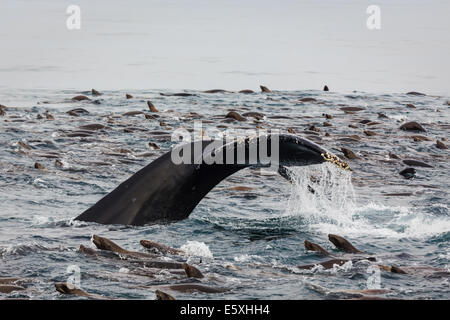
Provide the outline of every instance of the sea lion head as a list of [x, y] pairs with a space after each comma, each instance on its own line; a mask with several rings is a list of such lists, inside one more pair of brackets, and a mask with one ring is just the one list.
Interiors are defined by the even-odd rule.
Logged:
[[168, 294], [159, 290], [156, 290], [155, 293], [158, 301], [159, 300], [175, 300], [175, 298]]
[[360, 251], [354, 247], [351, 243], [342, 237], [337, 235], [331, 234], [328, 235], [329, 241], [330, 241], [338, 248], [346, 252], [351, 253], [359, 253], [362, 251]]
[[190, 278], [203, 278], [204, 276], [201, 272], [200, 270], [199, 270], [193, 266], [186, 263], [183, 263], [182, 266], [185, 271], [185, 272], [189, 279]]
[[58, 292], [65, 294], [72, 294], [77, 288], [73, 285], [69, 283], [55, 283], [55, 287]]
[[79, 247], [79, 252], [80, 252], [90, 255], [95, 255], [96, 253], [97, 252], [93, 249], [87, 247], [81, 244]]
[[116, 252], [121, 252], [125, 250], [110, 240], [106, 238], [98, 236], [99, 235], [93, 235], [92, 240], [92, 241], [97, 248], [103, 250], [111, 251]]

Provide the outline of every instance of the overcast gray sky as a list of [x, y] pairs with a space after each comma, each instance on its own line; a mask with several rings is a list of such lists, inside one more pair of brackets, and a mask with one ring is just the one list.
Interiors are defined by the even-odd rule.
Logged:
[[[409, 0], [374, 1], [354, 0], [269, 1], [258, 0], [124, 1], [88, 0], [83, 1], [39, 0], [0, 0], [0, 89], [12, 88], [139, 89], [167, 88], [176, 89], [207, 89], [214, 88], [237, 89], [256, 89], [260, 83], [279, 90], [320, 89], [327, 83], [335, 91], [402, 92], [413, 90], [439, 94], [448, 94], [450, 81], [450, 18], [450, 1], [429, 0], [425, 1]], [[81, 8], [81, 30], [68, 30], [66, 26], [66, 8], [73, 3]], [[381, 30], [367, 30], [367, 7], [373, 4], [381, 7]]]

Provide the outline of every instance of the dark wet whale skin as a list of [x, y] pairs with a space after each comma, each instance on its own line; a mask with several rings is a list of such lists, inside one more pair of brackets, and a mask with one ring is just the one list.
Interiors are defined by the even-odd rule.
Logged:
[[[118, 187], [76, 218], [77, 220], [107, 224], [140, 225], [151, 223], [164, 223], [178, 221], [187, 218], [204, 196], [221, 181], [239, 170], [252, 166], [262, 166], [258, 157], [256, 165], [249, 163], [248, 152], [246, 152], [245, 164], [208, 164], [204, 163], [198, 164], [174, 164], [171, 159], [171, 152], [168, 152], [139, 171], [122, 183]], [[328, 151], [306, 139], [292, 135], [277, 135], [279, 141], [279, 166], [295, 165], [300, 166], [319, 164], [325, 161], [321, 155]], [[197, 141], [190, 144], [202, 144], [202, 151], [213, 141]], [[276, 135], [268, 135], [268, 149], [270, 150], [271, 138]], [[249, 138], [244, 141], [247, 151]], [[233, 147], [236, 160], [236, 141]], [[256, 143], [259, 147], [259, 137]]]

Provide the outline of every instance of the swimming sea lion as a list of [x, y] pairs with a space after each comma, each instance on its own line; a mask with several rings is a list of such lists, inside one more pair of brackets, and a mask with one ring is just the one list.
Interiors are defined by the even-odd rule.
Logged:
[[90, 294], [75, 286], [70, 283], [55, 283], [55, 289], [59, 292], [63, 294], [74, 295], [85, 297], [92, 299], [112, 299], [107, 297], [99, 295], [94, 294]]
[[436, 147], [440, 149], [448, 149], [448, 148], [445, 143], [439, 140], [437, 140], [436, 143]]
[[434, 167], [430, 165], [421, 161], [410, 159], [404, 159], [402, 162], [407, 165], [409, 165], [415, 167], [426, 167], [430, 168]]
[[79, 95], [74, 97], [73, 96], [72, 100], [77, 101], [81, 101], [92, 100], [86, 96], [82, 95]]
[[327, 85], [325, 85], [323, 89], [323, 91], [329, 91], [329, 89]]
[[330, 241], [339, 249], [345, 252], [350, 253], [363, 253], [357, 249], [348, 241], [342, 237], [337, 235], [331, 234], [329, 234], [328, 237], [329, 241]]
[[156, 258], [159, 256], [154, 254], [145, 253], [130, 251], [127, 250], [122, 248], [112, 241], [106, 238], [98, 236], [99, 235], [93, 235], [92, 240], [94, 244], [98, 249], [110, 251], [118, 253], [123, 255], [135, 257], [140, 258]]
[[160, 93], [160, 95], [165, 96], [175, 96], [184, 97], [195, 96], [195, 94], [187, 93], [176, 93], [170, 94]]
[[205, 93], [226, 93], [230, 92], [222, 89], [213, 89], [209, 90], [203, 91]]
[[188, 278], [204, 278], [204, 276], [198, 269], [193, 266], [186, 263], [183, 263], [182, 265]]
[[416, 170], [413, 168], [406, 168], [401, 171], [398, 173], [407, 179], [410, 179], [414, 177], [416, 173]]
[[358, 159], [359, 157], [350, 149], [342, 147], [341, 150], [346, 158], [351, 159]]
[[86, 115], [90, 113], [86, 110], [82, 108], [75, 108], [77, 109], [73, 109], [66, 112], [68, 114], [74, 116]]
[[400, 129], [406, 131], [415, 131], [426, 132], [425, 128], [420, 124], [417, 122], [413, 121], [402, 124], [399, 128]]
[[156, 289], [155, 294], [157, 298], [157, 300], [175, 300], [175, 298], [168, 294], [159, 290], [157, 290]]
[[413, 92], [408, 92], [407, 95], [424, 96], [426, 95], [426, 94], [418, 92], [412, 91]]
[[102, 94], [98, 91], [94, 89], [91, 90], [92, 95], [98, 96]]
[[121, 115], [126, 116], [131, 116], [143, 114], [145, 113], [141, 111], [131, 111], [127, 112]]
[[150, 111], [153, 112], [159, 112], [159, 110], [155, 107], [151, 101], [147, 101], [147, 105], [148, 105]]
[[260, 85], [260, 88], [262, 92], [267, 93], [271, 93], [272, 91], [268, 88], [264, 86]]
[[164, 254], [171, 253], [169, 254], [178, 255], [183, 255], [185, 254], [184, 251], [177, 249], [172, 248], [149, 240], [141, 240], [140, 243], [142, 246], [148, 249], [155, 249], [160, 252]]
[[319, 265], [320, 265], [325, 269], [332, 269], [334, 266], [335, 265], [341, 266], [351, 260], [341, 259], [333, 259], [327, 261], [314, 264], [304, 265], [297, 266], [297, 268], [302, 269], [311, 269], [316, 266]]
[[163, 286], [160, 288], [164, 288], [170, 290], [177, 291], [185, 293], [197, 292], [208, 293], [222, 293], [228, 291], [227, 289], [223, 288], [206, 286], [206, 285], [194, 283], [187, 283], [185, 284], [178, 284]]
[[25, 288], [20, 286], [8, 284], [0, 284], [0, 293], [2, 293], [9, 294], [9, 293], [17, 291], [21, 291], [25, 290]]
[[331, 254], [319, 245], [311, 242], [307, 240], [305, 240], [304, 243], [305, 248], [310, 251], [314, 251], [320, 254], [327, 256]]
[[239, 113], [232, 111], [230, 112], [224, 117], [234, 119], [238, 121], [246, 121], [247, 119], [239, 114]]

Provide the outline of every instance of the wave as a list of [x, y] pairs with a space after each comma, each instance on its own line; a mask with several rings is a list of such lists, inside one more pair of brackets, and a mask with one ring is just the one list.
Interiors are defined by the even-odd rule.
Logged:
[[308, 228], [315, 231], [326, 233], [334, 233], [346, 235], [366, 235], [391, 238], [428, 238], [447, 233], [450, 229], [450, 216], [441, 214], [439, 215], [433, 214], [433, 210], [426, 210], [419, 207], [389, 206], [382, 203], [372, 202], [364, 204], [358, 204], [356, 195], [351, 180], [351, 172], [346, 172], [330, 164], [324, 164], [315, 166], [301, 167], [292, 167], [287, 170], [292, 182], [291, 192], [285, 215], [292, 216], [300, 216]]

